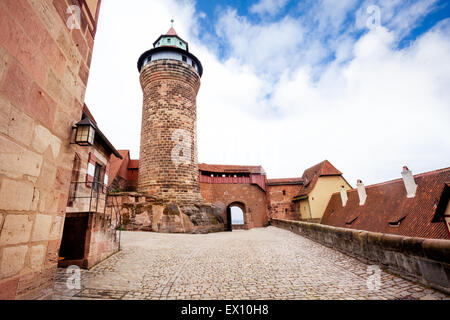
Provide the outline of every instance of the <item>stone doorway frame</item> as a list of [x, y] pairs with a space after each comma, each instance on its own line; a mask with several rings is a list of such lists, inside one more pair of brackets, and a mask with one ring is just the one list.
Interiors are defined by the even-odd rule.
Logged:
[[237, 229], [247, 229], [247, 225], [248, 223], [246, 215], [246, 204], [240, 201], [234, 201], [230, 203], [229, 203], [226, 208], [226, 217], [227, 221], [226, 228], [227, 231], [232, 231], [233, 229], [231, 213], [231, 207], [238, 207], [242, 210], [243, 214], [244, 224], [242, 225], [235, 225], [234, 228]]

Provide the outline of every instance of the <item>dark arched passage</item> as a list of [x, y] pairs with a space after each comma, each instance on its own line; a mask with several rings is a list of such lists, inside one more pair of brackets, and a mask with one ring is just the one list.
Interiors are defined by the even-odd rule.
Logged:
[[245, 224], [246, 223], [245, 218], [246, 207], [244, 203], [240, 202], [233, 202], [228, 205], [226, 209], [227, 217], [227, 231], [232, 231], [233, 227], [233, 225], [237, 227], [242, 228]]

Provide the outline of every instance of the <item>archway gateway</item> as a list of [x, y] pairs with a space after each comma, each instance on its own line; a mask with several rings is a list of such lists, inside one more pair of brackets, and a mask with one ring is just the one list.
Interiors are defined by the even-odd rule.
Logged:
[[245, 204], [240, 202], [233, 202], [227, 206], [226, 213], [227, 211], [227, 231], [232, 231], [234, 227], [234, 229], [243, 229], [246, 223], [245, 218], [245, 210], [246, 212]]

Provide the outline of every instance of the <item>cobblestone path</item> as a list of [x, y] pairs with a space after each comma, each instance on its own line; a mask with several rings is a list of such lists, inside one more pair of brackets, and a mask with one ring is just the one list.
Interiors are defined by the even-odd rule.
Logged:
[[66, 269], [59, 269], [56, 282], [54, 299], [284, 299], [450, 299], [450, 297], [436, 291], [381, 271], [379, 285], [374, 281], [373, 268], [357, 260], [288, 231], [274, 227], [241, 231], [225, 232], [199, 235], [179, 234], [166, 234], [142, 232], [122, 232], [122, 250], [89, 270], [81, 270], [81, 289], [68, 289], [66, 284], [67, 278]]

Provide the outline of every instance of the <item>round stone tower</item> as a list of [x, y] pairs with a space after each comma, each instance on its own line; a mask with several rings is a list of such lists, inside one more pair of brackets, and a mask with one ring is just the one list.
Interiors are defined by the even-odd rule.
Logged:
[[153, 44], [153, 49], [144, 52], [139, 58], [137, 67], [140, 73], [140, 81], [143, 92], [143, 101], [140, 152], [138, 183], [138, 192], [149, 194], [165, 203], [175, 203], [181, 206], [188, 206], [202, 204], [203, 200], [200, 192], [198, 176], [196, 123], [196, 98], [200, 85], [200, 79], [203, 70], [200, 62], [194, 55], [189, 52], [188, 43], [179, 37], [172, 26], [167, 33], [159, 37]]

